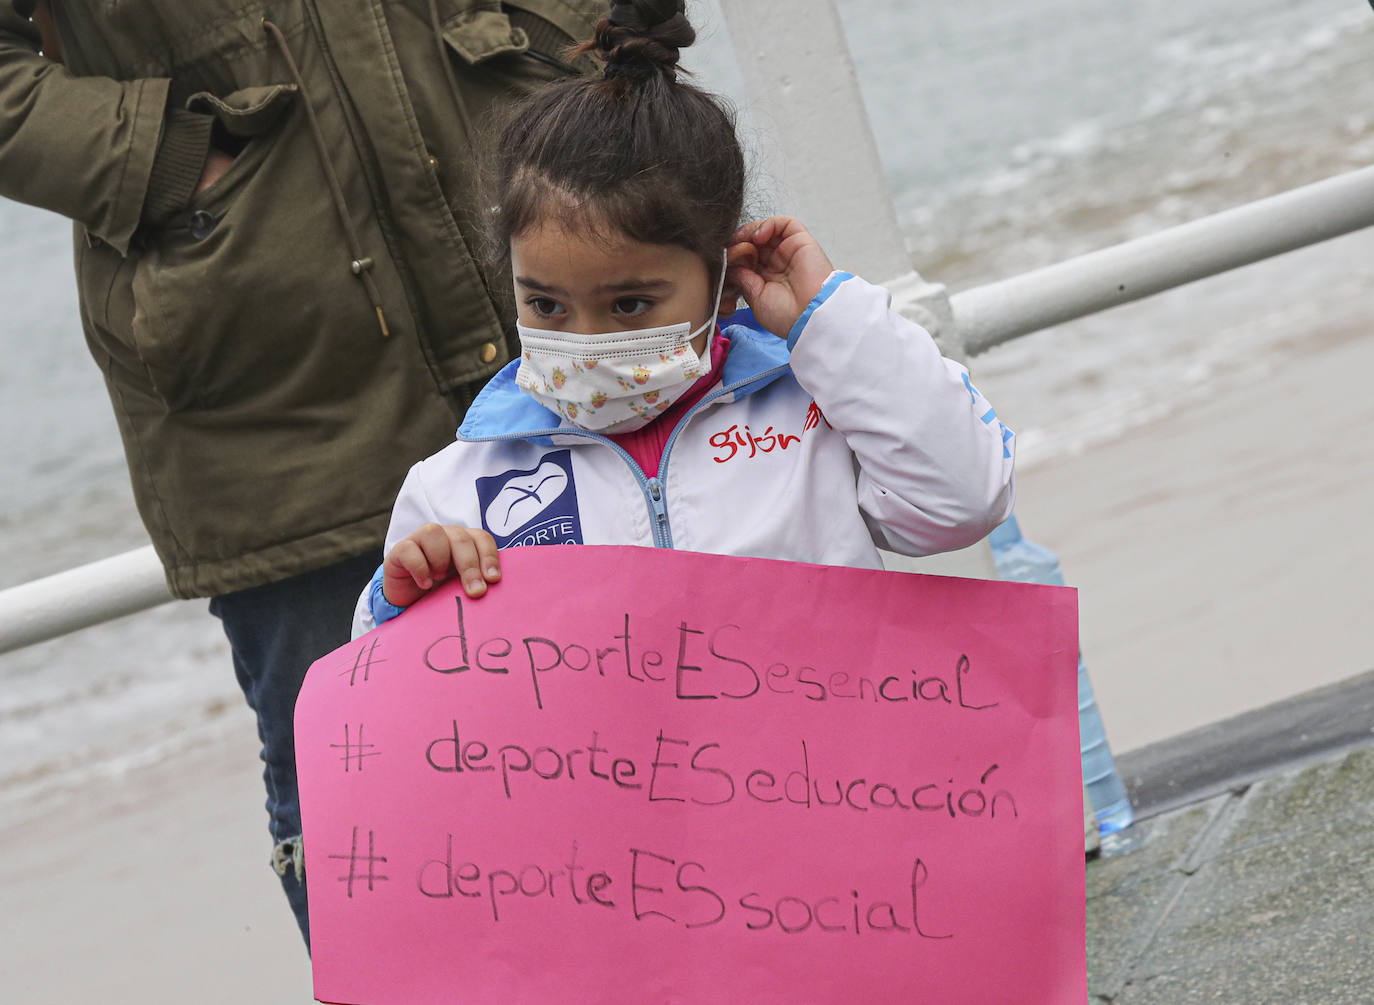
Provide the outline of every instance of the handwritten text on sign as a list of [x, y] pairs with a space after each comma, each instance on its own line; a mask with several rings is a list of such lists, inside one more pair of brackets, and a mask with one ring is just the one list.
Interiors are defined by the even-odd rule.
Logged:
[[317, 998], [336, 1003], [523, 1002], [1083, 1001], [1085, 997], [1082, 817], [1076, 705], [1077, 602], [1072, 590], [618, 547], [514, 549], [503, 554], [503, 581], [477, 602], [446, 585], [398, 618], [312, 665], [295, 712]]

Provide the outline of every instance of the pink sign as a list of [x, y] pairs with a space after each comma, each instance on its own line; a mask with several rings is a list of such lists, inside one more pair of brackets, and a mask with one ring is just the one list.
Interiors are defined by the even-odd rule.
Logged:
[[312, 665], [295, 712], [316, 998], [330, 1003], [603, 1003], [991, 1002], [1082, 1003], [1086, 998], [1084, 870], [1076, 700], [1076, 593], [1070, 589], [838, 568], [627, 547], [544, 547], [503, 552], [503, 581], [477, 602], [447, 584], [391, 622]]

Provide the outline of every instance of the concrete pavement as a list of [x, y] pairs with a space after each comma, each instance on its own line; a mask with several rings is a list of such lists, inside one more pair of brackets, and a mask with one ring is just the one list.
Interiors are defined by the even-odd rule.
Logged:
[[[1187, 736], [1122, 758], [1123, 771], [1145, 816], [1126, 832], [1104, 839], [1101, 854], [1089, 862], [1087, 879], [1089, 992], [1092, 1005], [1146, 1005], [1209, 1002], [1321, 1005], [1374, 1002], [1374, 732], [1363, 701], [1374, 690], [1374, 675], [1365, 675], [1351, 687], [1327, 689], [1294, 705], [1284, 703], [1212, 728], [1207, 736]], [[1312, 730], [1274, 731], [1267, 751], [1258, 730], [1310, 714], [1314, 724], [1353, 721], [1357, 727], [1326, 730], [1337, 745], [1323, 752]], [[1193, 772], [1182, 787], [1161, 776]], [[1164, 797], [1174, 806], [1161, 810], [1147, 799]], [[1192, 749], [1186, 764], [1177, 757], [1179, 744]], [[1327, 703], [1332, 713], [1323, 717], [1312, 702]], [[1220, 792], [1206, 793], [1207, 778]]]

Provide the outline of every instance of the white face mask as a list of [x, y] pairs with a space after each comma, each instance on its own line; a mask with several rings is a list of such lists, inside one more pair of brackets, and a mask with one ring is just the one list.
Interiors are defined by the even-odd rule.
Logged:
[[[726, 269], [723, 260], [712, 319], [694, 331], [688, 322], [654, 328], [590, 334], [544, 330], [517, 325], [523, 356], [515, 378], [519, 388], [581, 428], [604, 433], [622, 433], [641, 428], [674, 404], [698, 379], [710, 372], [710, 351]], [[695, 352], [690, 343], [703, 332], [710, 332], [702, 357]]]

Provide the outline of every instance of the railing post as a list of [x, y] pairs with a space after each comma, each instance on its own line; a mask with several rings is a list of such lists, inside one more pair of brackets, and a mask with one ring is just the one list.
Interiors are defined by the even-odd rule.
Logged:
[[[839, 266], [887, 286], [898, 310], [930, 331], [947, 357], [966, 361], [945, 286], [924, 280], [912, 267], [868, 119], [840, 17], [832, 0], [788, 0], [787, 4], [754, 0], [721, 0], [721, 7], [743, 82], [751, 117], [763, 137], [760, 153], [784, 210], [804, 221]], [[982, 542], [972, 548], [915, 562], [917, 571], [982, 578], [997, 578], [989, 546]], [[908, 560], [893, 557], [890, 567], [912, 568]]]

